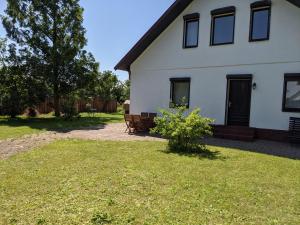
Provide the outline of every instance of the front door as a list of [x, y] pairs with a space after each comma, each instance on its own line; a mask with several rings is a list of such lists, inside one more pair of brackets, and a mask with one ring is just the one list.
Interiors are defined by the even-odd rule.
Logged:
[[234, 79], [234, 78], [228, 80], [228, 95], [227, 108], [228, 106], [227, 115], [227, 125], [240, 126], [249, 126], [250, 120], [250, 115], [251, 97], [252, 83], [252, 79]]

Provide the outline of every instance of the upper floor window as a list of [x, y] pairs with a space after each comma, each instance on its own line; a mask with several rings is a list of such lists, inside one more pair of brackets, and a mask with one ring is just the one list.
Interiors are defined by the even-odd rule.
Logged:
[[211, 13], [212, 17], [211, 36], [211, 45], [215, 45], [232, 44], [234, 43], [234, 39], [235, 19], [235, 9], [234, 5], [229, 7], [213, 10]]
[[283, 103], [283, 111], [286, 112], [300, 112], [300, 73], [298, 74], [285, 74], [284, 84]]
[[251, 4], [251, 14], [250, 35], [250, 41], [258, 41], [269, 40], [270, 28], [271, 5], [271, 1], [267, 1], [266, 0], [262, 1], [259, 1]]
[[199, 29], [199, 13], [196, 13], [192, 14], [184, 16], [184, 42], [183, 47], [186, 48], [193, 48], [198, 47]]
[[170, 105], [171, 108], [177, 106], [185, 106], [188, 108], [189, 108], [190, 96], [190, 78], [171, 78], [170, 81], [171, 82]]

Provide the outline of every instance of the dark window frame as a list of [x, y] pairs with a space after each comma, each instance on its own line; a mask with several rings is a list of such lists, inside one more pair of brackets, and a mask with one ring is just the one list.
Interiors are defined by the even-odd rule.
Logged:
[[[200, 18], [200, 14], [198, 13], [194, 13], [192, 14], [186, 15], [183, 17], [184, 21], [183, 38], [183, 49], [196, 48], [198, 47], [199, 43], [199, 36]], [[187, 31], [188, 23], [191, 22], [196, 22], [198, 23], [197, 30], [197, 41], [196, 45], [187, 45]]]
[[[170, 78], [170, 102], [169, 106], [170, 108], [174, 108], [175, 104], [174, 103], [174, 83], [179, 82], [185, 82], [189, 84], [188, 87], [188, 96], [186, 108], [189, 109], [190, 105], [190, 99], [191, 83], [191, 78], [189, 77], [184, 77], [182, 78]], [[182, 104], [181, 106], [183, 106]]]
[[[211, 20], [211, 24], [210, 41], [210, 46], [214, 46], [227, 45], [234, 44], [235, 38], [235, 31], [236, 15], [236, 11], [234, 6], [230, 6], [224, 8], [218, 9], [211, 11], [211, 16], [212, 16]], [[230, 17], [228, 16], [233, 16], [233, 26], [232, 41], [228, 42], [220, 43], [214, 43], [215, 31], [215, 19], [217, 18]]]
[[290, 108], [286, 107], [287, 87], [287, 83], [290, 81], [299, 81], [300, 83], [300, 73], [287, 73], [289, 74], [285, 74], [284, 79], [283, 93], [282, 110], [284, 112], [300, 112], [300, 108]]
[[[251, 6], [250, 23], [249, 40], [249, 42], [254, 42], [265, 41], [270, 40], [271, 16], [271, 5], [264, 5], [266, 6], [252, 7]], [[253, 26], [254, 16], [255, 12], [263, 11], [267, 10], [268, 10], [268, 26], [267, 37], [263, 38], [256, 38], [258, 39], [253, 38]]]

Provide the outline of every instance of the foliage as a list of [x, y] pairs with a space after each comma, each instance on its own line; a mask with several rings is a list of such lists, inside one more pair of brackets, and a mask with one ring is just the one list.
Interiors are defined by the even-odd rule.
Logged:
[[95, 93], [97, 96], [101, 96], [102, 99], [106, 101], [112, 100], [116, 98], [116, 93], [118, 93], [119, 89], [119, 83], [117, 75], [113, 73], [110, 71], [105, 71], [101, 73], [100, 73], [97, 79], [97, 83], [95, 85]]
[[84, 90], [80, 90], [80, 94], [79, 95], [86, 98], [89, 97], [95, 97], [97, 96], [107, 102], [111, 100], [115, 100], [120, 103], [122, 103], [129, 98], [129, 81], [127, 81], [123, 82], [118, 79], [118, 76], [111, 71], [106, 71], [102, 72], [99, 72], [94, 81], [90, 84], [89, 88], [88, 88]]
[[[17, 47], [15, 44], [11, 44], [7, 45], [6, 41], [2, 40], [0, 43], [1, 60], [0, 69], [0, 114], [10, 115], [12, 117], [22, 113], [26, 107], [32, 107], [40, 101], [45, 98], [48, 90], [43, 79], [39, 79], [35, 74], [38, 74], [33, 69], [28, 62], [31, 60], [23, 51], [17, 49]], [[27, 75], [31, 73], [31, 76]]]
[[[1, 193], [0, 216], [0, 224], [9, 225], [13, 217], [18, 225], [31, 224], [36, 224], [37, 219], [42, 218], [49, 224], [61, 225], [80, 224], [84, 225], [91, 224], [91, 219], [95, 217], [96, 212], [109, 214], [113, 219], [112, 224], [124, 225], [133, 220], [132, 225], [142, 224], [163, 225], [179, 224], [184, 225], [215, 224], [254, 225], [295, 225], [299, 224], [300, 180], [300, 161], [262, 154], [251, 153], [234, 148], [208, 147], [212, 152], [219, 152], [219, 157], [213, 159], [196, 157], [192, 154], [185, 155], [165, 152], [166, 142], [131, 142], [64, 140], [28, 152], [16, 155], [6, 160], [0, 160], [0, 187]], [[275, 145], [269, 145], [269, 149], [281, 147]]]
[[171, 150], [190, 151], [198, 148], [199, 144], [203, 145], [200, 141], [201, 138], [208, 135], [212, 135], [211, 127], [210, 125], [214, 120], [200, 116], [200, 109], [196, 109], [186, 116], [185, 115], [186, 111], [187, 111], [186, 107], [178, 107], [170, 111], [166, 110], [161, 110], [161, 117], [155, 118], [156, 127], [151, 130], [152, 133], [158, 133], [169, 140], [169, 146]]
[[126, 102], [125, 101], [130, 99], [130, 80], [126, 80], [123, 84], [123, 97], [122, 102]]
[[3, 24], [10, 39], [18, 44], [18, 48], [26, 55], [28, 64], [31, 70], [26, 74], [31, 77], [35, 75], [42, 76], [51, 90], [54, 100], [55, 113], [58, 117], [60, 113], [59, 106], [59, 100], [62, 95], [65, 95], [88, 85], [98, 73], [98, 65], [92, 55], [83, 50], [87, 41], [85, 38], [85, 30], [82, 25], [83, 21], [83, 10], [79, 4], [79, 0], [66, 0], [46, 1], [24, 0], [7, 0], [7, 7], [5, 11], [6, 15], [2, 16]]
[[71, 120], [76, 117], [79, 117], [79, 113], [77, 109], [76, 108], [76, 98], [74, 96], [70, 95], [62, 102], [61, 103], [61, 110], [63, 114], [64, 119], [69, 120]]

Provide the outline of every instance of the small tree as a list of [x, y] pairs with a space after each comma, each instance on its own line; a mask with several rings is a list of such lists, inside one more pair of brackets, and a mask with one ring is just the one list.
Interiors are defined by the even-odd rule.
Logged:
[[169, 141], [169, 147], [171, 150], [188, 151], [198, 149], [198, 147], [204, 147], [204, 145], [201, 141], [204, 137], [212, 135], [212, 129], [210, 125], [213, 121], [212, 119], [203, 117], [200, 114], [200, 109], [196, 109], [186, 116], [185, 115], [186, 111], [187, 111], [186, 107], [177, 107], [171, 111], [167, 110], [161, 110], [161, 117], [155, 118], [156, 127], [151, 130], [151, 133], [157, 133], [161, 135]]
[[80, 117], [80, 115], [76, 107], [76, 102], [78, 99], [76, 95], [77, 94], [72, 93], [67, 96], [65, 96], [64, 101], [65, 102], [61, 102], [61, 110], [63, 114], [63, 118], [66, 120], [71, 120], [76, 117]]

